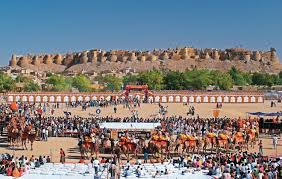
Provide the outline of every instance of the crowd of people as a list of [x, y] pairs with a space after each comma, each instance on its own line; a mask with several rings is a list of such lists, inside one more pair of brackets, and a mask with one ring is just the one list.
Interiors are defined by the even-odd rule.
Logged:
[[5, 154], [0, 154], [0, 176], [3, 175], [15, 177], [19, 177], [25, 174], [28, 174], [30, 170], [41, 166], [42, 165], [46, 164], [44, 163], [49, 163], [51, 162], [51, 158], [48, 156], [40, 156], [37, 158], [32, 155], [29, 159], [28, 157], [23, 155], [20, 157], [16, 157], [7, 153]]
[[[161, 169], [156, 168], [153, 173], [151, 177], [163, 176], [168, 175], [175, 171], [171, 170], [168, 166], [173, 164], [173, 168], [177, 168], [182, 171], [182, 175], [188, 172], [191, 172], [191, 168], [194, 171], [206, 170], [208, 175], [215, 177], [213, 178], [232, 179], [277, 179], [282, 178], [282, 160], [279, 158], [268, 158], [257, 153], [239, 152], [229, 154], [223, 153], [204, 155], [195, 155], [181, 156], [177, 159], [169, 160], [161, 164]], [[145, 175], [149, 172], [144, 163], [138, 162], [134, 165], [127, 162], [124, 166], [122, 175], [125, 177], [134, 175], [137, 177], [141, 177]]]
[[[76, 133], [80, 135], [91, 133], [93, 128], [100, 129], [99, 138], [101, 140], [110, 133], [110, 129], [101, 129], [100, 124], [104, 122], [132, 122], [161, 123], [161, 127], [158, 130], [169, 134], [169, 136], [183, 134], [202, 137], [208, 133], [213, 133], [217, 134], [224, 132], [230, 135], [234, 135], [238, 131], [244, 133], [249, 129], [259, 129], [259, 120], [252, 118], [245, 119], [224, 117], [222, 118], [202, 118], [198, 116], [194, 116], [195, 108], [191, 105], [186, 116], [165, 116], [167, 108], [159, 104], [160, 111], [159, 112], [160, 115], [148, 118], [139, 117], [136, 113], [129, 117], [114, 117], [110, 116], [102, 117], [98, 116], [84, 117], [68, 115], [59, 117], [51, 115], [41, 115], [45, 113], [53, 114], [55, 110], [61, 107], [61, 104], [46, 104], [41, 105], [29, 104], [22, 104], [18, 106], [17, 115], [24, 116], [26, 123], [30, 124], [34, 127], [38, 137], [43, 141], [48, 141], [48, 137], [53, 137], [64, 136], [66, 132]], [[279, 159], [268, 159], [263, 156], [262, 144], [260, 141], [259, 146], [259, 153], [236, 152], [232, 154], [220, 153], [207, 155], [187, 156], [180, 156], [178, 160], [167, 161], [178, 167], [191, 167], [199, 169], [207, 169], [209, 175], [218, 176], [225, 178], [267, 178], [272, 179], [282, 177], [282, 171]], [[29, 168], [36, 167], [50, 161], [50, 158], [45, 156], [37, 158], [32, 157], [29, 159], [23, 156], [19, 158], [14, 157], [8, 154], [4, 154], [0, 156], [0, 174], [5, 174], [9, 176], [17, 176], [27, 172]], [[82, 107], [84, 109], [88, 107], [106, 107], [111, 105], [116, 111], [115, 105], [122, 105], [126, 108], [135, 108], [140, 107], [140, 101], [135, 101], [132, 105], [123, 101], [108, 102], [106, 101], [92, 101], [85, 103], [76, 102], [65, 104], [68, 108]], [[14, 116], [11, 112], [8, 105], [0, 105], [1, 120], [0, 131], [3, 131], [5, 126]], [[123, 175], [127, 176], [134, 172], [138, 176], [142, 176], [142, 163], [139, 167], [132, 170], [129, 165], [125, 168]], [[98, 167], [99, 163], [103, 163], [105, 159], [97, 162], [97, 159], [92, 159], [95, 170], [99, 171]], [[60, 152], [61, 158], [60, 162], [64, 163], [65, 159], [65, 154], [62, 148]], [[148, 161], [148, 153], [144, 151], [144, 162]], [[158, 171], [157, 175], [161, 174], [166, 175], [170, 171]], [[115, 161], [107, 161], [113, 165], [117, 165]], [[277, 137], [275, 137], [275, 141], [273, 145], [277, 146]]]

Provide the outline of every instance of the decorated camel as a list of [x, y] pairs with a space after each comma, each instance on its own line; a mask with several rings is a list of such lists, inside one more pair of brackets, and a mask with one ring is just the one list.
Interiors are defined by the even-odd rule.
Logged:
[[198, 154], [202, 144], [201, 140], [196, 137], [191, 135], [181, 134], [178, 136], [177, 143], [180, 145], [175, 149], [178, 150], [177, 148], [180, 146], [181, 146], [183, 150], [182, 149], [182, 154], [186, 149], [186, 152], [190, 152], [190, 150], [194, 154], [196, 149]]

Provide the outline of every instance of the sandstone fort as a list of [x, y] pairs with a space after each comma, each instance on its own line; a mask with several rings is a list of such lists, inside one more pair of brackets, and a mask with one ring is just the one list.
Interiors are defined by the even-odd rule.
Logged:
[[13, 55], [10, 61], [10, 66], [15, 67], [20, 67], [37, 71], [48, 71], [56, 73], [69, 72], [94, 71], [100, 73], [108, 71], [118, 71], [133, 67], [136, 72], [153, 69], [166, 69], [183, 71], [187, 69], [203, 69], [205, 68], [225, 71], [229, 70], [232, 66], [236, 66], [239, 70], [249, 72], [254, 72], [277, 73], [282, 70], [282, 66], [274, 48], [272, 48], [268, 51], [253, 51], [241, 48], [234, 48], [222, 50], [218, 49], [198, 49], [190, 47], [186, 47], [184, 48], [179, 48], [162, 50], [156, 49], [149, 51], [138, 51], [116, 50], [106, 51], [97, 49], [86, 51], [63, 54]]

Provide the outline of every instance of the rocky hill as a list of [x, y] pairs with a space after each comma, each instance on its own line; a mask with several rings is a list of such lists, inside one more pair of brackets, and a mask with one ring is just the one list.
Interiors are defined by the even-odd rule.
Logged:
[[215, 69], [225, 71], [229, 70], [233, 65], [240, 70], [248, 72], [258, 72], [277, 73], [282, 70], [282, 66], [276, 54], [276, 50], [272, 48], [268, 51], [252, 51], [240, 48], [234, 48], [222, 50], [216, 49], [199, 49], [188, 47], [163, 50], [143, 51], [135, 51], [117, 50], [105, 51], [96, 49], [94, 50], [79, 52], [64, 54], [53, 54], [31, 55], [12, 55], [10, 62], [10, 66], [17, 67], [17, 66], [37, 71], [64, 72], [70, 72], [93, 71], [98, 72], [111, 71], [113, 70], [118, 71], [131, 68], [138, 72], [155, 68], [157, 69], [161, 68], [182, 71], [195, 68], [202, 69], [202, 68]]

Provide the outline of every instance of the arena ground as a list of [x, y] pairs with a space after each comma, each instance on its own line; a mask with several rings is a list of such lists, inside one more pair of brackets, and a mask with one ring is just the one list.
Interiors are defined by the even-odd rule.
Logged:
[[[33, 155], [36, 156], [43, 155], [48, 156], [48, 155], [52, 157], [52, 161], [57, 162], [59, 161], [59, 149], [62, 148], [66, 151], [66, 162], [79, 162], [79, 154], [77, 145], [78, 141], [76, 138], [67, 138], [63, 137], [53, 138], [49, 138], [48, 142], [38, 141], [34, 142], [34, 150], [30, 152], [30, 145], [28, 145], [29, 150], [19, 150], [22, 148], [20, 147], [16, 150], [12, 150], [9, 146], [6, 141], [7, 136], [0, 136], [0, 153], [8, 153], [13, 154], [17, 156], [25, 155], [29, 156]], [[219, 115], [221, 117], [227, 116], [228, 117], [239, 117], [239, 116], [243, 118], [247, 117], [247, 112], [254, 112], [258, 111], [267, 112], [274, 112], [281, 111], [282, 107], [282, 103], [278, 103], [276, 107], [272, 108], [270, 106], [270, 101], [266, 101], [265, 103], [253, 104], [224, 104]], [[263, 141], [263, 145], [264, 155], [275, 157], [277, 152], [277, 156], [282, 156], [282, 139], [279, 139], [278, 146], [278, 150], [272, 149], [272, 140], [270, 136], [261, 136]], [[82, 111], [81, 108], [74, 108], [70, 109], [64, 108], [56, 109], [54, 116], [64, 116], [63, 111], [70, 111], [74, 115], [78, 115], [84, 117], [89, 117], [89, 113], [95, 115], [96, 108], [89, 108], [85, 111]], [[123, 108], [123, 106], [118, 106], [117, 113], [114, 113], [113, 107], [102, 108], [99, 116], [107, 116], [120, 117], [131, 116], [131, 112], [127, 109]], [[194, 106], [196, 110], [196, 114], [199, 114], [200, 117], [213, 117], [213, 109], [215, 109], [215, 104], [196, 104], [194, 103], [190, 105]], [[141, 104], [141, 108], [137, 108], [139, 116], [148, 117], [157, 115], [159, 109], [157, 104]], [[181, 104], [173, 104], [169, 103], [163, 105], [168, 106], [168, 116], [175, 115], [179, 115], [186, 116], [189, 106]], [[250, 150], [252, 152], [258, 152], [258, 146], [255, 146], [255, 148]], [[44, 115], [50, 115], [49, 113]]]

